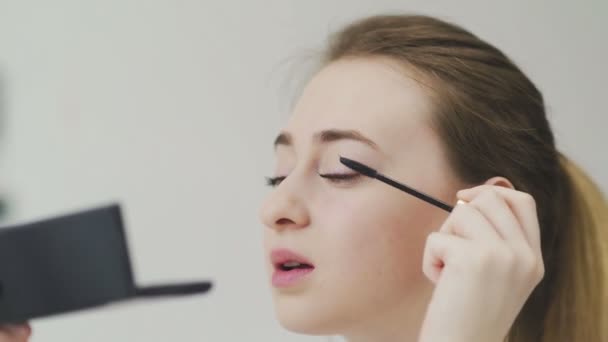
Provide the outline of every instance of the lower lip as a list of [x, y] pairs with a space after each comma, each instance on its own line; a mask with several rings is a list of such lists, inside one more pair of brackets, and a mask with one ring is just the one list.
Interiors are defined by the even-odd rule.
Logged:
[[272, 277], [272, 282], [273, 286], [281, 288], [287, 287], [295, 285], [302, 280], [314, 270], [314, 268], [303, 268], [301, 269], [294, 269], [290, 271], [285, 271], [280, 269], [276, 269]]

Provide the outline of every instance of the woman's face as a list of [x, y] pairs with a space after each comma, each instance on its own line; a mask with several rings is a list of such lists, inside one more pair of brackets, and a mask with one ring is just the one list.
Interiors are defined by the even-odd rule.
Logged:
[[[265, 227], [265, 249], [276, 312], [282, 325], [292, 331], [309, 334], [357, 334], [359, 330], [382, 329], [382, 325], [397, 317], [402, 325], [420, 323], [431, 292], [431, 284], [422, 274], [422, 258], [426, 237], [432, 231], [438, 229], [447, 216], [443, 211], [376, 180], [358, 175], [339, 162], [339, 156], [347, 157], [371, 166], [387, 176], [452, 204], [459, 184], [449, 166], [438, 137], [430, 126], [431, 102], [424, 89], [393, 61], [385, 59], [360, 58], [339, 60], [328, 65], [311, 80], [301, 95], [288, 122], [276, 144], [276, 168], [273, 176], [286, 176], [269, 195], [261, 208], [260, 215]], [[309, 263], [311, 267], [288, 269], [274, 263], [291, 262]]]

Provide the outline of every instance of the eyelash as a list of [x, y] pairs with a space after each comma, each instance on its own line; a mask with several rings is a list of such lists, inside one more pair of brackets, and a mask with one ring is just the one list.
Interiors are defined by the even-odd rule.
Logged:
[[[336, 173], [338, 174], [319, 174], [320, 177], [327, 179], [331, 182], [335, 183], [339, 183], [346, 182], [362, 176], [358, 173], [346, 174], [342, 174]], [[266, 181], [267, 185], [271, 187], [275, 187], [279, 185], [287, 176], [279, 176], [277, 177], [266, 177]]]

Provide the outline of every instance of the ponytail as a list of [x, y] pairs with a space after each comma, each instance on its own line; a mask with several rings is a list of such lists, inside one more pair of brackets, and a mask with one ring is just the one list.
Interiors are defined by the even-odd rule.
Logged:
[[555, 257], [548, 266], [555, 271], [549, 280], [554, 283], [546, 286], [552, 287], [551, 298], [547, 298], [549, 305], [544, 325], [545, 332], [543, 342], [556, 341], [608, 341], [608, 257], [608, 205], [604, 196], [597, 185], [586, 175], [584, 171], [560, 153], [561, 180], [559, 185], [561, 189], [553, 211], [556, 215], [555, 223], [561, 226], [557, 231], [559, 237], [555, 239], [553, 248]]

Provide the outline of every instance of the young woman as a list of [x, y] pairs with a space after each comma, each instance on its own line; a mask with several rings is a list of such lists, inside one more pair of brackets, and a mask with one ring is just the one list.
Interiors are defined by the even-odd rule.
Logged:
[[[276, 141], [277, 167], [270, 184], [275, 186], [261, 210], [272, 277], [274, 300], [279, 321], [288, 329], [306, 334], [343, 335], [350, 342], [375, 341], [477, 341], [550, 342], [563, 341], [606, 341], [605, 290], [606, 201], [591, 181], [556, 149], [540, 91], [502, 52], [460, 27], [426, 16], [375, 16], [354, 23], [332, 37], [321, 68], [304, 89], [288, 123]], [[382, 174], [453, 205], [462, 200], [450, 214], [401, 191], [351, 170], [339, 161], [342, 156], [379, 170]]]
[[[277, 165], [269, 184], [275, 187], [262, 206], [260, 215], [265, 227], [265, 245], [277, 316], [283, 327], [306, 335], [343, 335], [349, 342], [379, 341], [460, 342], [606, 341], [606, 271], [606, 202], [599, 190], [577, 167], [557, 151], [539, 90], [502, 52], [459, 27], [429, 16], [375, 16], [353, 23], [332, 37], [321, 67], [302, 92], [289, 121], [275, 141]], [[350, 169], [339, 161], [342, 156], [374, 168], [386, 176], [454, 206], [451, 213]], [[26, 341], [30, 329], [7, 328], [0, 341]]]

